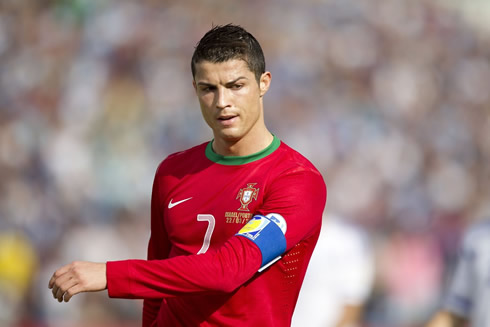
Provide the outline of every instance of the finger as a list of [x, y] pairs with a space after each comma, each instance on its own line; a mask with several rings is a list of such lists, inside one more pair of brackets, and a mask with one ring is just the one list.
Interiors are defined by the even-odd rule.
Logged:
[[83, 290], [83, 288], [78, 284], [76, 284], [66, 291], [64, 295], [64, 301], [67, 302], [75, 295], [82, 292]]
[[60, 287], [60, 286], [64, 281], [65, 283], [66, 278], [63, 277], [65, 276], [60, 276], [62, 277], [57, 278], [54, 282], [52, 286], [52, 294], [54, 298], [57, 298], [57, 295], [59, 291]]
[[62, 295], [64, 292], [61, 287], [61, 286], [55, 284], [52, 291], [53, 295], [54, 298], [61, 302], [60, 298], [61, 300]]
[[62, 285], [68, 285], [66, 284], [71, 278], [72, 280], [72, 274], [68, 272], [65, 273], [55, 278], [54, 281], [52, 285], [52, 291], [53, 297], [59, 299], [59, 293], [61, 290], [63, 291], [67, 289], [62, 289]]
[[50, 279], [48, 284], [48, 288], [51, 289], [56, 285], [54, 285], [56, 281], [56, 279], [60, 276], [56, 274], [58, 273], [57, 272], [55, 272]]
[[59, 286], [56, 282], [53, 285], [52, 290], [52, 294], [55, 299], [57, 298], [57, 294], [58, 292], [60, 287]]
[[48, 288], [51, 289], [53, 288], [54, 283], [55, 279], [54, 274], [53, 275], [50, 279], [48, 283]]
[[59, 277], [63, 275], [67, 272], [69, 271], [71, 264], [69, 264], [61, 267], [53, 273], [53, 274], [48, 284], [48, 288], [53, 288], [55, 282]]
[[63, 296], [67, 288], [63, 288], [63, 287], [61, 284], [57, 289], [56, 294], [54, 294], [54, 297], [59, 301], [57, 302], [62, 302], [63, 298]]
[[69, 278], [69, 279], [65, 281], [58, 287], [57, 292], [55, 298], [57, 298], [59, 302], [62, 302], [64, 296], [68, 291], [79, 283], [77, 279], [73, 278]]

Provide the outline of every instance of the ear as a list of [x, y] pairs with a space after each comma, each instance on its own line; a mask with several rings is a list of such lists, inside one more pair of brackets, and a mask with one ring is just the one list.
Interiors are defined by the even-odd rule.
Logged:
[[260, 97], [263, 97], [268, 90], [270, 86], [271, 80], [271, 73], [267, 71], [261, 75], [259, 83], [260, 93]]
[[197, 86], [195, 81], [193, 78], [192, 83], [193, 87], [197, 95]]

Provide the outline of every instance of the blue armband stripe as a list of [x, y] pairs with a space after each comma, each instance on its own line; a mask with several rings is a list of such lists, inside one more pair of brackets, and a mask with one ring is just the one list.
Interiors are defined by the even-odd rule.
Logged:
[[283, 230], [272, 218], [260, 215], [255, 215], [247, 224], [243, 226], [241, 230], [235, 235], [246, 237], [256, 244], [260, 250], [262, 255], [262, 259], [261, 268], [273, 260], [285, 252], [286, 248], [286, 239]]

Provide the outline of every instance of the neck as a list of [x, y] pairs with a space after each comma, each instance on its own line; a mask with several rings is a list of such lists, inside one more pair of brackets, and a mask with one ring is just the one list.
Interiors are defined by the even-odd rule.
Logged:
[[268, 147], [272, 143], [273, 139], [273, 136], [266, 128], [263, 133], [255, 133], [251, 135], [247, 135], [239, 139], [231, 139], [215, 138], [213, 144], [213, 150], [218, 154], [226, 156], [245, 156], [253, 154], [261, 151]]

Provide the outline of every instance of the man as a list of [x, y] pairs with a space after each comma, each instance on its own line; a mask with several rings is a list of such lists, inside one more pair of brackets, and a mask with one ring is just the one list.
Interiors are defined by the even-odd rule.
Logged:
[[110, 297], [144, 299], [143, 326], [289, 326], [302, 281], [320, 231], [322, 215], [326, 199], [326, 189], [322, 176], [309, 161], [283, 143], [265, 127], [263, 108], [263, 98], [270, 86], [271, 74], [265, 70], [264, 56], [257, 40], [240, 26], [227, 25], [212, 27], [197, 44], [191, 63], [194, 87], [204, 119], [213, 131], [214, 140], [169, 156], [158, 167], [154, 182], [151, 206], [151, 236], [148, 248], [148, 260], [129, 260], [103, 263], [77, 262], [62, 267], [55, 272], [49, 283], [55, 299], [67, 301], [78, 292], [107, 290]]
[[353, 327], [362, 325], [364, 306], [368, 299], [372, 289], [374, 281], [375, 268], [373, 251], [371, 247], [369, 237], [365, 231], [334, 214], [327, 214], [324, 218], [320, 235], [308, 267], [292, 320], [292, 327]]
[[459, 259], [441, 310], [435, 314], [425, 327], [459, 327], [468, 325], [475, 327], [490, 327], [490, 220], [483, 220], [470, 227], [465, 233], [463, 240], [462, 247]]

